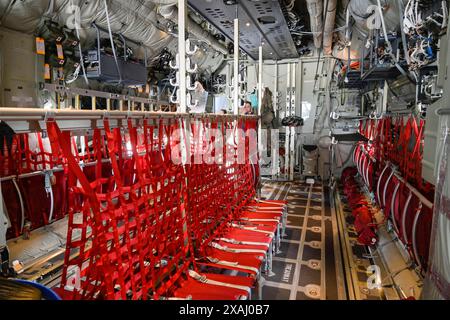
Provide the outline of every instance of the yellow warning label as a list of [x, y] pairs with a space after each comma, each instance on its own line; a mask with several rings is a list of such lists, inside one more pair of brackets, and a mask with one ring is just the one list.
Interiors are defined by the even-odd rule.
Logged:
[[64, 55], [63, 48], [61, 44], [57, 44], [56, 47], [57, 47], [57, 51], [58, 59], [63, 60], [64, 60]]
[[39, 55], [45, 55], [45, 40], [43, 38], [37, 37], [36, 38], [36, 53]]
[[45, 68], [44, 79], [47, 80], [51, 80], [51, 75], [50, 66], [49, 64], [45, 64]]
[[59, 80], [64, 80], [65, 78], [64, 73], [64, 69], [62, 68], [58, 68], [58, 76]]

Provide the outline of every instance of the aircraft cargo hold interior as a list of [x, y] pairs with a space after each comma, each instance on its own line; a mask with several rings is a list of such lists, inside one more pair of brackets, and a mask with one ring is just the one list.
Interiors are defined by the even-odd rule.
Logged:
[[450, 81], [447, 73], [450, 63], [449, 4], [447, 0], [127, 0], [0, 0], [0, 300], [150, 300], [169, 301], [216, 300], [252, 301], [297, 300], [394, 301], [403, 300], [450, 300]]

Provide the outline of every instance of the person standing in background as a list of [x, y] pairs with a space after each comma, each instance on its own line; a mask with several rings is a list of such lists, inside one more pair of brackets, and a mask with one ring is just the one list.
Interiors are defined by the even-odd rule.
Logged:
[[244, 107], [240, 108], [240, 114], [243, 115], [251, 115], [253, 114], [253, 110], [252, 105], [250, 101], [245, 101], [243, 106]]

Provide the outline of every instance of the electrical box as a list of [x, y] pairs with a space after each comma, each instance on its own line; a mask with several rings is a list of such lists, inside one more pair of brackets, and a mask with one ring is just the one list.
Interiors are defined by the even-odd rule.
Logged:
[[90, 50], [87, 54], [87, 65], [86, 69], [87, 77], [91, 79], [95, 79], [102, 82], [110, 82], [117, 83], [121, 80], [123, 85], [136, 86], [141, 86], [147, 84], [147, 68], [142, 64], [131, 61], [126, 61], [121, 57], [117, 57], [120, 73], [119, 74], [115, 58], [112, 56], [96, 50]]
[[12, 31], [4, 28], [0, 28], [0, 107], [18, 107], [27, 108], [40, 106], [38, 97], [39, 83], [44, 77], [44, 57], [40, 55], [36, 54], [36, 40], [34, 36]]

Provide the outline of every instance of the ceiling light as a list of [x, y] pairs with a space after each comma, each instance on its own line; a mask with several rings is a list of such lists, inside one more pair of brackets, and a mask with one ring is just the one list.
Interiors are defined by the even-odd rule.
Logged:
[[251, 23], [250, 25], [250, 22], [247, 22], [246, 25], [248, 27], [250, 27]]

